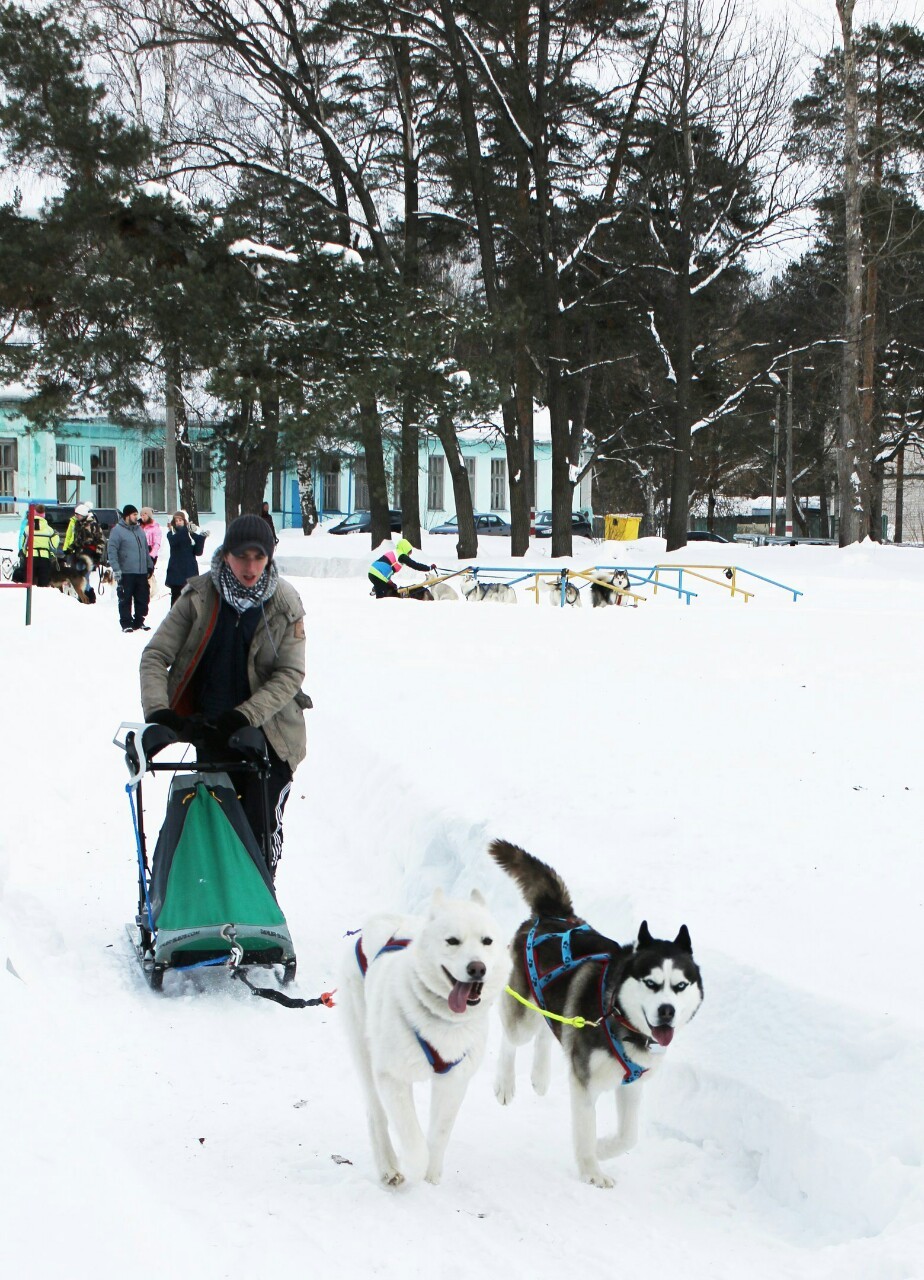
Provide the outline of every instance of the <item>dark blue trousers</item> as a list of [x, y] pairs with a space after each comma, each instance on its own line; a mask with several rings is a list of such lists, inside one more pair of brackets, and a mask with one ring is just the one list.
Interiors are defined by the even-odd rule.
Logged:
[[127, 627], [139, 628], [147, 616], [150, 600], [150, 589], [147, 575], [142, 573], [123, 573], [117, 590], [120, 624], [123, 629]]

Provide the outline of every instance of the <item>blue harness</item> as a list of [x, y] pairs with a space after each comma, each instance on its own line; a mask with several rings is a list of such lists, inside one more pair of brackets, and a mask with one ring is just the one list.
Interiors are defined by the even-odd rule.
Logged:
[[[434, 1073], [440, 1075], [446, 1074], [463, 1060], [466, 1055], [452, 1062], [447, 1062], [430, 1043], [425, 1040], [416, 1029], [412, 1028], [419, 1045]], [[404, 950], [410, 943], [411, 939], [391, 937], [373, 957], [373, 961], [383, 954]], [[363, 979], [368, 969], [369, 963], [362, 947], [362, 939], [360, 934], [355, 945], [355, 954]]]
[[[600, 1006], [603, 1012], [602, 1025], [610, 1050], [621, 1066], [624, 1074], [623, 1085], [635, 1083], [647, 1070], [631, 1060], [622, 1042], [616, 1033], [613, 1024], [620, 1023], [634, 1030], [614, 1009], [607, 1014], [604, 1003], [606, 980], [612, 957], [608, 952], [592, 953], [575, 958], [572, 953], [572, 934], [591, 931], [586, 921], [563, 930], [558, 929], [538, 934], [540, 920], [536, 919], [525, 940], [525, 967], [535, 1003], [543, 1010], [547, 1009], [544, 992], [547, 986], [565, 974], [588, 962], [601, 963], [599, 987]], [[540, 973], [535, 953], [535, 947], [550, 941], [561, 941], [561, 962], [552, 968]]]

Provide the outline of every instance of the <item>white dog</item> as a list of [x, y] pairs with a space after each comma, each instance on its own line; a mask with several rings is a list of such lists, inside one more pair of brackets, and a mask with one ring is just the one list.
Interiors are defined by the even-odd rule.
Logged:
[[[370, 919], [348, 955], [340, 987], [342, 1004], [347, 1015], [351, 1043], [364, 1091], [374, 1159], [382, 1183], [395, 1188], [407, 1179], [439, 1183], [448, 1140], [467, 1087], [484, 1056], [490, 1006], [505, 985], [509, 966], [499, 927], [476, 890], [469, 900], [448, 899], [437, 889], [425, 918], [381, 914]], [[414, 1105], [413, 1084], [431, 1082], [429, 1133], [424, 1135]]]

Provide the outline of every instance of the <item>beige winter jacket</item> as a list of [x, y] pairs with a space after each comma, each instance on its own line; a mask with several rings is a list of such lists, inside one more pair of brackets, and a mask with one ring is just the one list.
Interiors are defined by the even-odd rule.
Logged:
[[[297, 591], [281, 578], [274, 593], [265, 606], [248, 653], [248, 678], [253, 695], [238, 707], [252, 725], [262, 728], [272, 748], [294, 770], [306, 755], [306, 733], [303, 708], [311, 703], [301, 691], [306, 661], [305, 611]], [[140, 665], [141, 697], [144, 715], [169, 707], [184, 716], [195, 713], [189, 697], [190, 682], [216, 623], [221, 600], [209, 573], [192, 578], [143, 652]]]

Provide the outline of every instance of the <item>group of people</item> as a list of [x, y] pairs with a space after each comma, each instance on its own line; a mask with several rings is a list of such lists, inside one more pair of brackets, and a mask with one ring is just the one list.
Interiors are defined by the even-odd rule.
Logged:
[[[32, 584], [38, 587], [51, 586], [54, 568], [62, 557], [66, 563], [78, 556], [86, 557], [85, 563], [92, 569], [101, 563], [105, 546], [105, 538], [89, 504], [78, 504], [69, 522], [62, 543], [48, 520], [45, 504], [38, 503], [33, 508], [32, 535]], [[15, 581], [25, 582], [25, 569], [29, 548], [29, 519], [27, 511], [20, 529], [19, 547], [20, 559], [13, 577]], [[89, 603], [94, 603], [96, 598], [93, 588], [88, 584], [86, 595]]]
[[[150, 600], [151, 579], [161, 551], [163, 532], [150, 507], [139, 510], [131, 503], [122, 508], [120, 519], [110, 533], [108, 545], [109, 561], [117, 586], [120, 625], [124, 633], [151, 630], [146, 621]], [[168, 523], [167, 538], [169, 551], [165, 581], [171, 592], [171, 607], [175, 605], [186, 583], [198, 573], [197, 557], [203, 554], [207, 533], [190, 522], [186, 512], [181, 510], [174, 513]]]

